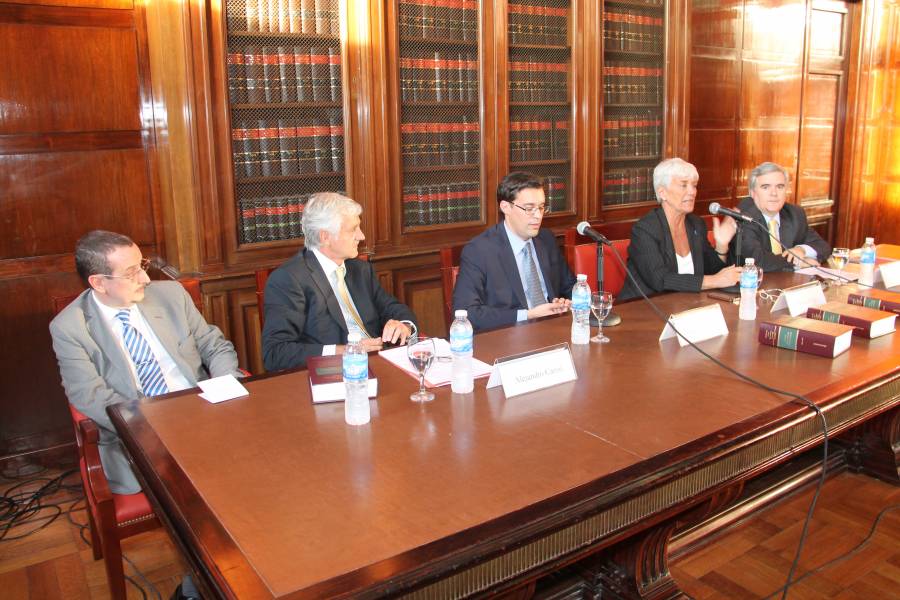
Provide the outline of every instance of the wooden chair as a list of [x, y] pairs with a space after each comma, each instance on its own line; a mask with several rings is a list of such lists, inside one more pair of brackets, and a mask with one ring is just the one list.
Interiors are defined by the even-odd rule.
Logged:
[[96, 424], [70, 404], [69, 408], [74, 426], [79, 457], [79, 466], [87, 507], [91, 545], [94, 559], [103, 558], [111, 597], [115, 600], [126, 600], [126, 589], [121, 548], [121, 540], [159, 527], [160, 523], [144, 493], [130, 494], [115, 494], [111, 492], [101, 464], [99, 452], [99, 430]]
[[[264, 294], [267, 281], [269, 277], [276, 267], [267, 267], [269, 268], [260, 269], [255, 272], [256, 284], [256, 295], [259, 318], [260, 325], [260, 329], [264, 327], [265, 302]], [[368, 262], [370, 257], [369, 253], [360, 253], [357, 258]]]
[[[575, 230], [566, 230], [565, 235], [565, 253], [568, 264], [574, 273], [587, 273], [588, 283], [592, 290], [597, 290], [596, 248], [598, 244], [589, 238], [579, 235]], [[619, 263], [609, 246], [603, 246], [604, 289], [616, 296], [620, 293], [627, 276], [626, 272]], [[611, 240], [622, 260], [627, 262], [630, 240]]]
[[464, 244], [440, 249], [440, 266], [444, 306], [445, 323], [446, 323], [448, 330], [454, 319], [453, 314], [452, 297], [455, 284], [458, 275], [460, 258]]

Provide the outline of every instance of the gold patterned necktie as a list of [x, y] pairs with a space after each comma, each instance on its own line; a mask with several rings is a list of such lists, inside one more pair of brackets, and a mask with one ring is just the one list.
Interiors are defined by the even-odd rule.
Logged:
[[772, 252], [777, 255], [781, 255], [783, 251], [782, 245], [779, 240], [779, 224], [775, 219], [771, 219], [768, 224], [770, 236]]
[[351, 301], [345, 282], [346, 266], [343, 264], [336, 269], [337, 279], [337, 283], [338, 293], [346, 311], [350, 314], [363, 336], [367, 338], [370, 337], [366, 330], [360, 317]]

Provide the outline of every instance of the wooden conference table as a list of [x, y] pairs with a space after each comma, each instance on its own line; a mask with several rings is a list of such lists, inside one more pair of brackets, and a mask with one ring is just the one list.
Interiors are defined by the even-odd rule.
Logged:
[[[459, 397], [440, 387], [433, 402], [419, 406], [408, 400], [415, 381], [374, 355], [370, 363], [380, 383], [369, 426], [345, 426], [342, 404], [311, 405], [306, 371], [248, 380], [249, 396], [213, 406], [189, 391], [110, 411], [154, 504], [212, 596], [234, 598], [374, 597], [400, 595], [445, 599], [505, 590], [523, 596], [545, 589], [543, 575], [578, 565], [584, 585], [615, 592], [610, 597], [675, 597], [679, 592], [666, 567], [667, 544], [674, 530], [734, 500], [745, 482], [822, 442], [821, 422], [806, 405], [746, 384], [675, 340], [657, 341], [663, 324], [641, 300], [617, 306], [623, 325], [607, 331], [611, 344], [572, 347], [579, 380], [554, 388], [508, 399], [479, 379], [474, 393]], [[736, 305], [720, 303], [731, 333], [699, 344], [714, 356], [764, 383], [807, 395], [824, 409], [832, 432], [857, 438], [856, 466], [896, 481], [900, 394], [900, 333], [872, 340], [853, 337], [851, 350], [832, 360], [758, 344], [756, 322], [738, 321]], [[475, 342], [475, 356], [485, 361], [569, 339], [571, 317], [565, 316], [479, 334]], [[655, 300], [666, 314], [715, 302], [704, 293], [659, 295]], [[763, 288], [799, 283], [807, 279], [793, 274], [768, 274]]]

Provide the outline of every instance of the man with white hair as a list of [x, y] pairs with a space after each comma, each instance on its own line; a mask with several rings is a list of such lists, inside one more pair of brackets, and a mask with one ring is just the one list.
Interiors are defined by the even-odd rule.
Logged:
[[746, 226], [743, 231], [741, 253], [743, 257], [753, 257], [757, 265], [767, 272], [791, 270], [809, 265], [817, 265], [830, 255], [831, 247], [815, 230], [809, 227], [805, 212], [800, 206], [785, 203], [790, 180], [787, 172], [783, 167], [771, 162], [764, 162], [752, 170], [749, 177], [750, 196], [739, 203], [737, 208], [761, 226]]
[[357, 259], [359, 242], [366, 239], [360, 228], [362, 207], [353, 200], [336, 193], [318, 193], [305, 204], [302, 222], [306, 245], [300, 252], [274, 271], [268, 279], [265, 291], [265, 324], [262, 335], [262, 349], [265, 368], [270, 371], [304, 366], [309, 356], [342, 354], [349, 332], [354, 331], [361, 333], [363, 346], [369, 351], [379, 350], [384, 343], [404, 343], [415, 327], [415, 317], [411, 310], [381, 288], [371, 263]]

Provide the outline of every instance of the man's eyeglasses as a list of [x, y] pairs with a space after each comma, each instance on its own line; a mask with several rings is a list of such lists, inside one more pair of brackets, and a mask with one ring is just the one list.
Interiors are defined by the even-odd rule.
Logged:
[[109, 279], [127, 279], [133, 281], [137, 281], [141, 273], [146, 273], [149, 269], [151, 265], [151, 259], [144, 258], [138, 267], [134, 267], [128, 270], [125, 275], [116, 276], [112, 275], [101, 274], [102, 277]]
[[534, 216], [543, 215], [548, 210], [546, 205], [535, 206], [529, 207], [524, 207], [514, 203], [513, 201], [509, 203], [518, 208], [530, 216]]

